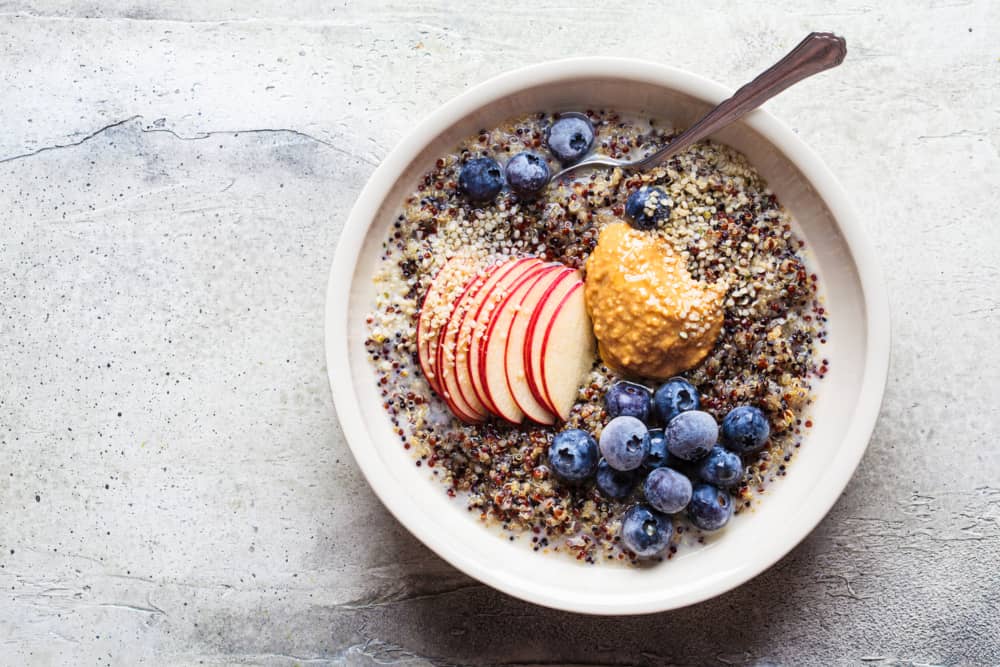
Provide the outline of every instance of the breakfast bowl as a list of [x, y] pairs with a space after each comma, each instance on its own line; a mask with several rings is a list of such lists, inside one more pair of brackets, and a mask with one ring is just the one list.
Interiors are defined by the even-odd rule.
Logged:
[[686, 127], [732, 92], [719, 84], [669, 66], [619, 58], [579, 58], [536, 65], [504, 74], [469, 90], [425, 118], [385, 159], [366, 184], [344, 226], [330, 272], [325, 318], [327, 368], [338, 419], [358, 466], [381, 501], [410, 532], [454, 567], [490, 586], [536, 604], [581, 613], [618, 615], [656, 612], [685, 606], [716, 596], [752, 578], [784, 556], [818, 524], [842, 492], [863, 455], [877, 417], [888, 371], [889, 331], [887, 298], [875, 256], [846, 193], [816, 155], [786, 126], [764, 110], [756, 110], [711, 138], [744, 154], [790, 214], [797, 235], [804, 240], [809, 253], [809, 267], [823, 286], [822, 310], [828, 323], [822, 349], [825, 372], [809, 408], [810, 426], [787, 471], [749, 511], [741, 512], [727, 527], [695, 549], [685, 550], [651, 567], [581, 562], [555, 554], [539, 554], [528, 542], [482, 526], [480, 515], [449, 494], [401, 447], [398, 428], [384, 408], [377, 375], [366, 349], [366, 316], [377, 296], [376, 276], [384, 242], [403, 204], [436, 158], [451, 151], [460, 140], [519, 114], [610, 108], [624, 112], [667, 119], [676, 127]]

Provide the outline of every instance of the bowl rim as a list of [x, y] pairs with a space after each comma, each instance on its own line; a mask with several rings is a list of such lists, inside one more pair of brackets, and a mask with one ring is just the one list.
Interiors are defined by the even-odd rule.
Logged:
[[375, 494], [398, 521], [425, 545], [457, 569], [498, 590], [535, 604], [578, 613], [620, 615], [658, 612], [694, 604], [727, 592], [758, 575], [792, 550], [820, 523], [844, 490], [866, 450], [878, 416], [888, 376], [890, 339], [889, 301], [877, 255], [844, 188], [823, 162], [790, 128], [765, 109], [758, 109], [741, 120], [775, 146], [798, 169], [829, 208], [856, 265], [862, 292], [868, 346], [856, 410], [833, 466], [826, 473], [824, 485], [817, 488], [808, 512], [777, 539], [761, 557], [710, 581], [697, 590], [633, 604], [589, 599], [586, 591], [566, 592], [560, 595], [534, 587], [528, 577], [501, 577], [487, 565], [470, 557], [443, 535], [431, 528], [403, 491], [381, 474], [378, 457], [361, 415], [353, 383], [339, 380], [350, 375], [348, 326], [350, 289], [360, 252], [370, 225], [400, 175], [428, 144], [469, 113], [522, 90], [545, 84], [599, 78], [633, 81], [674, 90], [713, 105], [732, 95], [732, 90], [707, 78], [668, 65], [632, 58], [608, 57], [578, 57], [545, 62], [505, 72], [470, 88], [431, 112], [395, 146], [371, 175], [357, 199], [343, 227], [330, 270], [325, 311], [325, 344], [327, 371], [338, 420], [353, 455]]

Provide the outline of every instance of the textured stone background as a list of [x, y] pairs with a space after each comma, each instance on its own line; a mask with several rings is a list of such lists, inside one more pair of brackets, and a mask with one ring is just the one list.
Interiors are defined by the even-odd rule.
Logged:
[[[1000, 4], [993, 0], [849, 2], [807, 0], [743, 3], [686, 0], [672, 3], [534, 2], [517, 10], [494, 1], [348, 3], [293, 0], [241, 3], [0, 0], [0, 522], [0, 663], [5, 664], [694, 664], [1000, 664], [1000, 344], [1000, 223]], [[768, 106], [820, 153], [855, 198], [887, 272], [894, 325], [892, 367], [883, 413], [860, 470], [828, 518], [800, 547], [758, 579], [711, 602], [676, 612], [636, 618], [588, 618], [536, 608], [477, 584], [430, 554], [386, 513], [355, 468], [333, 413], [324, 367], [322, 317], [326, 274], [346, 212], [374, 166], [419, 116], [486, 76], [540, 60], [585, 53], [641, 56], [688, 68], [735, 87], [813, 29], [834, 30], [848, 37], [851, 55], [841, 69], [787, 92]]]

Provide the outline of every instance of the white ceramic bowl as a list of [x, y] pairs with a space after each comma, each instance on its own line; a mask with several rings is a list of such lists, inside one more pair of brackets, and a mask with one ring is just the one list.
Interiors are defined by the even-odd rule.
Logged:
[[739, 515], [705, 547], [680, 552], [672, 560], [648, 568], [580, 564], [561, 554], [542, 555], [529, 549], [527, 539], [510, 542], [494, 529], [484, 527], [462, 502], [448, 499], [442, 486], [404, 452], [381, 405], [374, 374], [364, 351], [364, 316], [373, 301], [372, 277], [380, 245], [402, 201], [437, 157], [453, 148], [461, 138], [520, 113], [598, 108], [647, 113], [684, 127], [731, 93], [725, 87], [689, 73], [661, 65], [628, 59], [584, 58], [545, 63], [501, 75], [453, 99], [419, 124], [381, 163], [361, 193], [344, 228], [330, 273], [326, 313], [326, 343], [329, 378], [340, 423], [359, 466], [384, 505], [420, 540], [455, 567], [497, 589], [538, 604], [582, 613], [633, 614], [673, 609], [718, 595], [752, 578], [786, 554], [816, 526], [840, 495], [864, 453], [876, 420], [887, 375], [889, 348], [888, 302], [876, 259], [847, 195], [824, 164], [788, 127], [761, 109], [713, 137], [745, 153], [793, 215], [813, 254], [813, 263], [826, 290], [830, 337], [820, 354], [831, 361], [831, 372], [818, 385], [818, 398], [811, 413], [815, 424], [785, 477], [772, 485], [755, 511]]

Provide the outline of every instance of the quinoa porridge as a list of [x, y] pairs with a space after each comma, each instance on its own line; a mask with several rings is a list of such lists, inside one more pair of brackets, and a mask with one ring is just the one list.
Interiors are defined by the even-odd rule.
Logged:
[[[636, 159], [666, 144], [676, 132], [659, 121], [605, 110], [561, 116], [540, 113], [518, 117], [466, 139], [450, 154], [440, 156], [404, 203], [383, 244], [365, 345], [375, 369], [384, 406], [407, 455], [439, 482], [443, 492], [513, 540], [521, 540], [537, 551], [567, 553], [583, 562], [667, 559], [687, 544], [701, 542], [734, 514], [747, 513], [788, 466], [812, 424], [808, 415], [814, 388], [830, 368], [822, 353], [827, 328], [817, 275], [808, 269], [805, 243], [795, 235], [789, 216], [745, 157], [727, 146], [705, 141], [643, 174], [601, 169], [547, 182], [573, 151]], [[700, 310], [681, 303], [677, 327], [667, 327], [670, 304], [641, 305], [650, 291], [636, 284], [631, 249], [610, 253], [610, 237], [630, 239], [657, 266], [660, 251], [673, 268], [653, 276], [661, 284], [695, 286]], [[627, 463], [626, 442], [640, 443], [642, 464]], [[498, 320], [508, 336], [495, 355], [492, 327]], [[570, 135], [557, 134], [556, 120], [573, 118]], [[693, 387], [693, 404], [681, 405], [684, 387]], [[608, 307], [616, 297], [639, 308]], [[688, 330], [701, 332], [701, 344], [693, 345]], [[701, 449], [690, 443], [707, 437]]]

